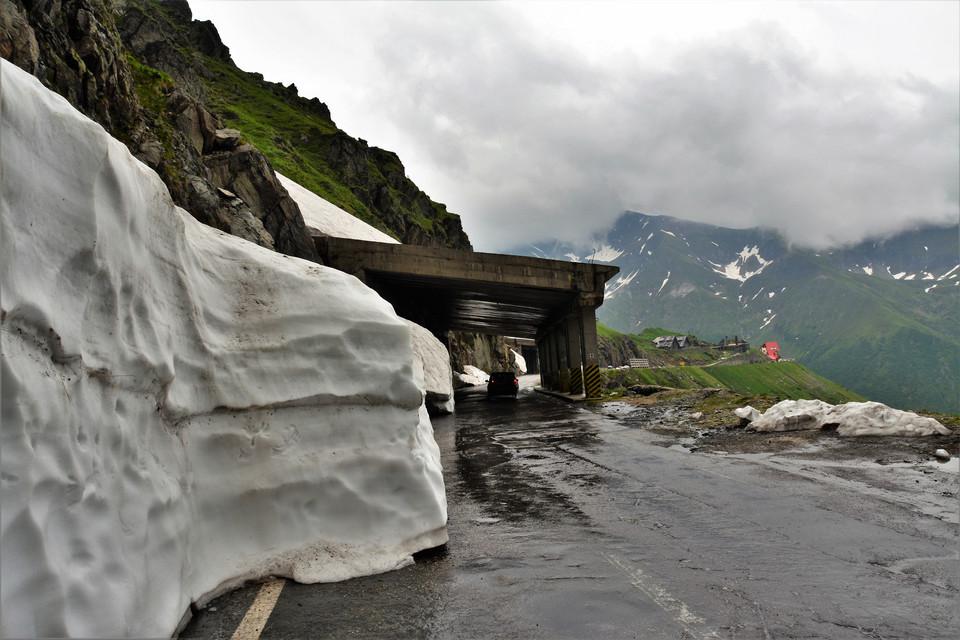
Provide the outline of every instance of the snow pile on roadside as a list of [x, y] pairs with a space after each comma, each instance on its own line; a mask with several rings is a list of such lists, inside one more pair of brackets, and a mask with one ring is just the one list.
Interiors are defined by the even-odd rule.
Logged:
[[413, 346], [414, 364], [417, 369], [415, 373], [420, 385], [425, 391], [425, 400], [429, 411], [433, 414], [448, 414], [454, 412], [454, 402], [452, 374], [447, 348], [429, 330], [408, 320], [402, 319], [410, 327]]
[[290, 196], [299, 206], [306, 226], [311, 236], [321, 235], [387, 243], [400, 244], [396, 239], [366, 223], [283, 175], [277, 173], [278, 178]]
[[3, 559], [0, 632], [3, 637], [171, 637], [192, 602], [202, 603], [248, 580], [277, 574], [303, 582], [338, 580], [388, 570], [412, 562], [412, 553], [446, 542], [446, 506], [439, 454], [414, 373], [410, 329], [384, 300], [351, 276], [264, 249], [201, 224], [175, 205], [156, 174], [130, 156], [126, 148], [22, 70], [0, 59], [3, 145], [0, 157], [0, 305], [2, 312], [2, 425], [0, 432], [0, 555]]
[[757, 410], [749, 406], [734, 410], [737, 416], [750, 422], [748, 428], [757, 431], [777, 431], [835, 429], [840, 436], [922, 436], [938, 434], [946, 435], [951, 432], [936, 420], [918, 415], [912, 412], [897, 410], [877, 402], [854, 402], [838, 405], [833, 405], [817, 400], [786, 400], [775, 405], [761, 415]]
[[525, 359], [521, 354], [514, 350], [510, 348], [510, 353], [512, 354], [514, 362], [519, 369], [521, 374], [526, 374], [527, 370], [527, 367]]
[[490, 376], [480, 369], [471, 365], [464, 365], [464, 372], [457, 372], [455, 375], [462, 385], [469, 386], [476, 386], [486, 384]]

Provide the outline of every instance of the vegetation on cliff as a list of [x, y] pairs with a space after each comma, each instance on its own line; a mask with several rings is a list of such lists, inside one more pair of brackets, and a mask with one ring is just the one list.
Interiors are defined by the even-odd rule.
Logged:
[[194, 20], [187, 0], [133, 0], [115, 3], [105, 0], [65, 0], [55, 3], [4, 0], [0, 5], [0, 54], [32, 74], [125, 143], [134, 155], [161, 175], [175, 201], [202, 222], [288, 255], [317, 259], [298, 208], [275, 179], [274, 168], [366, 222], [409, 244], [471, 248], [458, 216], [432, 200], [407, 178], [397, 154], [370, 146], [339, 131], [322, 101], [299, 97], [295, 86], [284, 87], [237, 68], [213, 24]]

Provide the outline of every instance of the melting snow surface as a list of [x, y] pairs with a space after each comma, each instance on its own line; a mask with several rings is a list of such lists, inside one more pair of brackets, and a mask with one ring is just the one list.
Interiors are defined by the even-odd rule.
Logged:
[[474, 385], [474, 386], [487, 383], [489, 379], [489, 375], [482, 370], [472, 365], [465, 365], [463, 374], [457, 374], [465, 384]]
[[869, 266], [865, 266], [861, 269], [868, 275], [873, 275], [873, 268]]
[[510, 351], [513, 356], [513, 358], [520, 370], [522, 375], [527, 372], [527, 366], [524, 358], [521, 354], [511, 348]]
[[446, 542], [446, 504], [439, 456], [420, 386], [428, 353], [416, 361], [411, 330], [378, 295], [355, 278], [317, 264], [277, 254], [203, 225], [174, 205], [159, 176], [131, 156], [125, 146], [21, 70], [0, 59], [3, 145], [0, 157], [0, 302], [2, 306], [2, 495], [0, 637], [171, 637], [192, 602], [201, 603], [248, 580], [278, 575], [304, 582], [338, 580], [393, 569], [412, 562], [412, 553]]
[[946, 435], [950, 433], [948, 429], [934, 419], [920, 416], [912, 412], [897, 410], [877, 402], [854, 402], [838, 405], [833, 405], [817, 400], [786, 400], [775, 405], [761, 415], [750, 406], [735, 410], [737, 416], [751, 421], [748, 428], [757, 431], [776, 431], [809, 430], [836, 426], [837, 433], [842, 436], [921, 436], [937, 434]]

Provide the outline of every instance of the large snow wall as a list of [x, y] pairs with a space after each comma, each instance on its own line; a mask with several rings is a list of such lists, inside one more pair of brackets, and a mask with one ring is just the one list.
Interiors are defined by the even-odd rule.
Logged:
[[0, 146], [0, 266], [2, 270], [2, 399], [0, 533], [0, 636], [169, 637], [194, 601], [201, 603], [245, 581], [278, 574], [304, 582], [337, 580], [392, 569], [410, 562], [412, 553], [446, 542], [446, 510], [439, 455], [413, 366], [410, 329], [383, 299], [349, 275], [268, 251], [200, 224], [174, 205], [157, 175], [130, 156], [126, 148], [24, 72], [0, 59]]

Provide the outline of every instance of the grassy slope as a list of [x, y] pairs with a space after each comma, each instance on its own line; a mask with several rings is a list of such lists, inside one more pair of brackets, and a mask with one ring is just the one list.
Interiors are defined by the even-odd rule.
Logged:
[[957, 296], [951, 291], [923, 293], [920, 282], [912, 292], [902, 283], [837, 272], [825, 272], [801, 289], [777, 317], [775, 337], [788, 354], [859, 393], [898, 408], [925, 408], [951, 412], [960, 411], [960, 394], [956, 382], [960, 377], [960, 330], [956, 318]]
[[797, 363], [791, 362], [752, 364], [705, 368], [686, 366], [603, 371], [608, 387], [626, 387], [638, 384], [657, 385], [680, 389], [722, 388], [741, 395], [766, 395], [782, 399], [818, 399], [834, 404], [864, 400], [864, 398], [816, 374]]
[[598, 323], [598, 334], [610, 339], [629, 339], [634, 341], [643, 352], [648, 352], [660, 359], [669, 358], [675, 366], [664, 366], [640, 369], [602, 370], [607, 389], [620, 389], [639, 384], [664, 386], [681, 389], [722, 388], [741, 395], [763, 394], [781, 399], [819, 399], [833, 404], [854, 401], [864, 401], [862, 397], [794, 362], [743, 364], [724, 366], [682, 366], [681, 362], [691, 363], [698, 359], [703, 360], [712, 365], [719, 357], [716, 352], [699, 353], [695, 350], [670, 351], [653, 348], [654, 337], [676, 333], [658, 328], [646, 329], [639, 335], [625, 335]]
[[[212, 74], [212, 80], [206, 83], [209, 98], [208, 107], [223, 119], [227, 127], [239, 130], [245, 138], [265, 154], [276, 170], [364, 221], [389, 233], [385, 227], [359, 198], [336, 177], [336, 173], [328, 164], [320, 151], [324, 140], [339, 133], [339, 128], [318, 114], [311, 114], [289, 104], [278, 94], [282, 89], [265, 83], [256, 76], [221, 61], [207, 58], [207, 64]], [[307, 144], [294, 144], [295, 141], [306, 140]]]
[[[748, 335], [755, 346], [770, 339], [779, 342], [784, 356], [798, 361], [863, 396], [903, 409], [960, 412], [960, 299], [955, 288], [944, 285], [925, 293], [930, 281], [897, 281], [836, 269], [806, 253], [796, 251], [747, 283], [740, 292], [731, 289], [726, 300], [697, 298], [694, 292], [682, 298], [646, 298], [634, 301], [623, 291], [602, 306], [599, 315], [615, 327], [633, 327], [638, 321], [690, 330], [715, 340], [718, 333]], [[686, 277], [674, 258], [671, 283]], [[777, 291], [775, 299], [753, 296], [762, 286], [765, 291]], [[766, 327], [767, 308], [772, 308], [777, 317]], [[739, 293], [749, 305], [735, 304]], [[648, 286], [659, 287], [659, 281]]]

